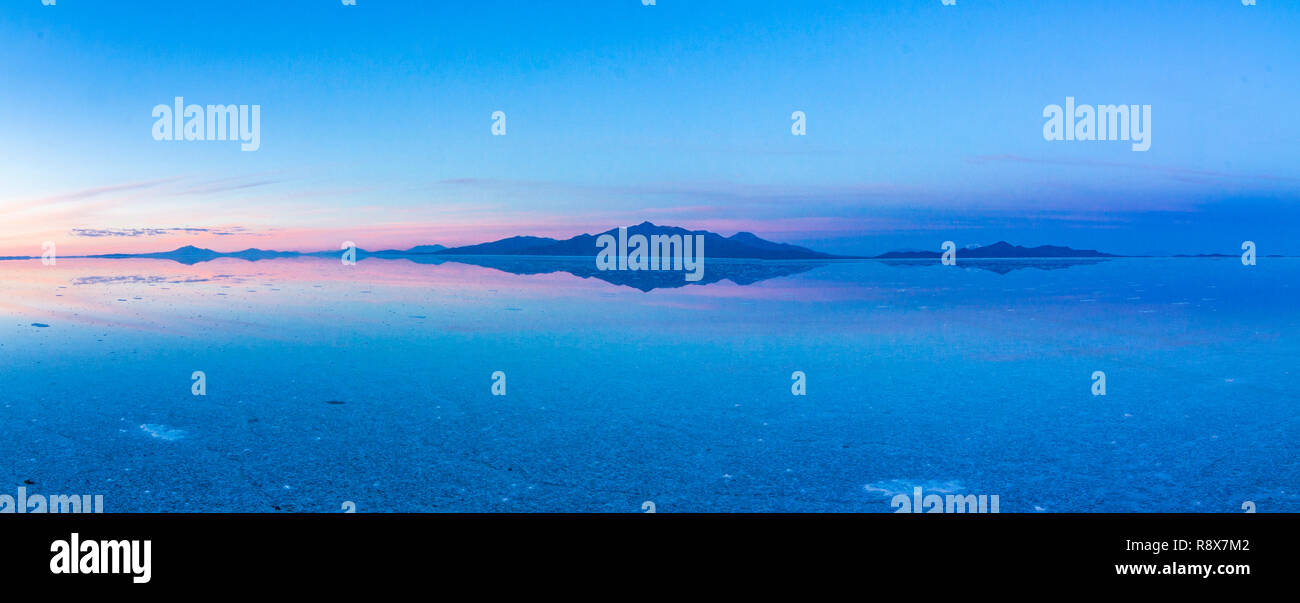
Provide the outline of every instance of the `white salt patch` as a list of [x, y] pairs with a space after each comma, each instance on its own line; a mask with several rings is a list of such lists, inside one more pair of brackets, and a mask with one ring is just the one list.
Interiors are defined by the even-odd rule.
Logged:
[[896, 479], [873, 483], [864, 486], [865, 490], [890, 497], [900, 494], [912, 495], [916, 486], [921, 487], [924, 494], [944, 494], [955, 493], [964, 489], [959, 481], [920, 481]]
[[161, 424], [142, 424], [140, 427], [143, 431], [152, 437], [167, 441], [175, 441], [183, 438], [187, 435], [185, 431]]

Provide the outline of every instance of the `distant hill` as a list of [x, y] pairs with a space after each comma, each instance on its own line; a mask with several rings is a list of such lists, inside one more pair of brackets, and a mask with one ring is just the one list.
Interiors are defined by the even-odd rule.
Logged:
[[[405, 250], [393, 250], [393, 249], [370, 252], [364, 252], [370, 255], [383, 256], [387, 255], [400, 256], [409, 255], [432, 254], [446, 249], [446, 246], [434, 244], [432, 245], [418, 245]], [[359, 254], [364, 250], [358, 250]]]
[[[439, 254], [470, 255], [530, 255], [529, 250], [547, 248], [561, 242], [554, 239], [529, 236], [516, 236], [496, 241], [440, 250]], [[566, 255], [564, 254], [542, 253], [530, 253], [534, 255]]]
[[113, 259], [130, 258], [146, 258], [169, 259], [187, 264], [193, 264], [214, 259], [223, 255], [221, 253], [208, 249], [188, 245], [168, 252], [160, 252], [137, 254], [105, 254], [90, 256], [88, 257]]
[[[1122, 257], [1093, 250], [1077, 250], [1067, 247], [1046, 245], [1029, 248], [1000, 241], [991, 245], [957, 250], [956, 255], [957, 259], [1001, 259], [1024, 258], [1093, 258]], [[878, 259], [939, 259], [942, 255], [942, 251], [892, 251], [874, 257]]]

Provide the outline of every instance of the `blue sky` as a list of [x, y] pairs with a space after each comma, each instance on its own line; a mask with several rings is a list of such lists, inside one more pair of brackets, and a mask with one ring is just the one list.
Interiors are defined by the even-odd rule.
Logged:
[[[1060, 244], [1124, 253], [1237, 252], [1242, 240], [1256, 240], [1262, 253], [1300, 254], [1300, 117], [1300, 3], [1265, 0], [1243, 7], [1238, 0], [1046, 2], [977, 1], [824, 2], [627, 0], [547, 2], [245, 2], [130, 2], [3, 0], [0, 4], [0, 182], [0, 206], [10, 218], [0, 232], [0, 256], [66, 239], [65, 250], [161, 249], [191, 242], [215, 248], [334, 249], [344, 238], [370, 248], [420, 243], [469, 243], [515, 234], [567, 236], [646, 220], [729, 233], [740, 230], [838, 253], [876, 253], [898, 248], [938, 248], [940, 242]], [[197, 104], [260, 104], [261, 149], [241, 153], [237, 143], [154, 141], [151, 109], [178, 96]], [[1126, 142], [1044, 141], [1042, 110], [1069, 96], [1081, 103], [1152, 105], [1152, 148], [1134, 153]], [[75, 237], [77, 229], [236, 228], [247, 235]], [[507, 112], [507, 136], [491, 136], [491, 113]], [[807, 136], [791, 136], [791, 112], [807, 114]]]

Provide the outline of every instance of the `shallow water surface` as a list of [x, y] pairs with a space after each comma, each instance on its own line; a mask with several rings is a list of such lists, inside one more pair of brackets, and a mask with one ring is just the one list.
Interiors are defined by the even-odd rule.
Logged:
[[[932, 262], [717, 263], [729, 278], [700, 284], [606, 280], [543, 258], [427, 263], [375, 258], [348, 267], [332, 259], [294, 258], [251, 262], [226, 258], [190, 265], [148, 259], [0, 261], [0, 485], [4, 493], [103, 494], [105, 511], [337, 511], [349, 500], [361, 511], [640, 511], [644, 500], [670, 511], [892, 511], [891, 497], [912, 492], [998, 495], [1002, 512], [1239, 511], [1246, 500], [1266, 511], [1300, 511], [1297, 396], [1300, 260], [1268, 258], [1249, 268], [1234, 259], [1125, 259], [1079, 262], [970, 262], [948, 268]], [[793, 372], [806, 374], [807, 396], [791, 395]], [[1093, 372], [1106, 372], [1106, 396], [1093, 396]], [[491, 394], [495, 371], [506, 373], [506, 396]], [[192, 395], [194, 372], [204, 373], [206, 395]]]

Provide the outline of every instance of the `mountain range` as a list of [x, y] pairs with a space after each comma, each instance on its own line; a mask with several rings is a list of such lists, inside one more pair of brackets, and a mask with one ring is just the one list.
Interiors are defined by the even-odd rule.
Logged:
[[[1067, 247], [1046, 245], [1029, 248], [1000, 241], [990, 245], [957, 250], [956, 255], [957, 259], [1001, 259], [1024, 258], [1095, 258], [1122, 257], [1093, 250], [1078, 250]], [[942, 251], [893, 251], [873, 257], [877, 259], [941, 259]]]
[[[627, 228], [627, 236], [638, 235], [699, 235], [704, 237], [704, 257], [714, 259], [788, 260], [832, 260], [855, 259], [904, 260], [939, 259], [943, 252], [935, 250], [912, 250], [892, 251], [874, 256], [849, 256], [829, 254], [794, 245], [769, 241], [749, 232], [739, 232], [729, 237], [703, 230], [689, 230], [680, 227], [656, 225], [647, 221]], [[478, 244], [454, 247], [433, 244], [415, 246], [408, 249], [389, 249], [373, 251], [358, 248], [355, 253], [358, 260], [371, 257], [396, 259], [400, 258], [486, 256], [595, 257], [600, 248], [595, 242], [602, 235], [618, 236], [618, 228], [599, 233], [579, 235], [563, 240], [546, 237], [515, 236]], [[105, 254], [63, 257], [104, 258], [143, 258], [164, 259], [191, 264], [229, 257], [252, 261], [291, 257], [339, 257], [342, 250], [329, 250], [313, 252], [282, 251], [253, 248], [232, 252], [224, 252], [188, 245], [170, 251], [127, 254]], [[1001, 241], [990, 245], [957, 250], [957, 260], [1080, 258], [1112, 258], [1125, 257], [1093, 250], [1079, 250], [1068, 247], [1048, 245], [1026, 247]], [[1230, 254], [1203, 254], [1198, 256], [1181, 255], [1176, 257], [1236, 257]], [[34, 259], [40, 256], [11, 256], [0, 260]]]
[[[374, 251], [358, 248], [355, 253], [358, 260], [368, 257], [395, 258], [430, 256], [520, 256], [595, 257], [600, 249], [596, 242], [601, 235], [618, 236], [618, 228], [595, 234], [584, 234], [562, 240], [545, 237], [516, 236], [485, 243], [450, 248], [440, 245], [420, 245], [404, 250], [393, 249]], [[684, 236], [699, 235], [704, 237], [704, 257], [718, 259], [797, 260], [861, 259], [854, 256], [840, 256], [818, 252], [803, 247], [769, 241], [748, 232], [742, 232], [726, 237], [708, 231], [656, 225], [647, 221], [627, 228], [627, 235], [679, 235]], [[253, 248], [232, 252], [224, 252], [188, 245], [170, 251], [127, 254], [104, 254], [67, 257], [102, 258], [112, 259], [135, 258], [167, 259], [186, 264], [192, 264], [228, 257], [252, 261], [299, 256], [339, 257], [343, 250], [304, 252], [268, 250]], [[36, 256], [27, 256], [0, 259], [32, 259]]]
[[[704, 257], [713, 258], [791, 260], [816, 259], [842, 259], [847, 256], [836, 256], [793, 245], [768, 241], [748, 232], [739, 232], [728, 238], [705, 230], [689, 230], [678, 227], [656, 225], [648, 221], [626, 228], [627, 236], [642, 235], [686, 236], [699, 235], [704, 237]], [[618, 236], [619, 229], [611, 229], [605, 232], [594, 234], [584, 234], [561, 240], [544, 237], [517, 236], [480, 244], [441, 249], [431, 252], [443, 255], [518, 255], [584, 257], [597, 255], [600, 248], [596, 240], [603, 235]]]

